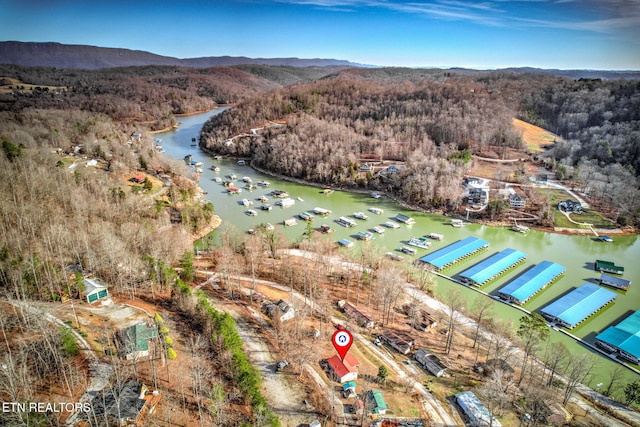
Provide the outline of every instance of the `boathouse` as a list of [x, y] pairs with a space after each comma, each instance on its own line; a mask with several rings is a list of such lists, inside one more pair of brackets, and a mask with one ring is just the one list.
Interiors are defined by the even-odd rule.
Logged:
[[541, 314], [550, 321], [555, 322], [567, 328], [572, 329], [593, 314], [614, 300], [617, 294], [592, 283], [584, 283], [584, 284], [568, 293], [541, 309]]
[[628, 290], [630, 286], [630, 280], [628, 280], [602, 273], [599, 280], [600, 284], [612, 287], [623, 290]]
[[413, 218], [403, 214], [400, 213], [396, 215], [395, 219], [398, 221], [408, 225], [415, 224], [415, 220]]
[[624, 273], [624, 267], [620, 266], [616, 266], [614, 262], [602, 260], [596, 260], [593, 268], [597, 271], [621, 275]]
[[640, 309], [627, 317], [615, 326], [610, 326], [601, 333], [596, 336], [596, 345], [618, 355], [623, 358], [635, 364], [640, 363]]
[[559, 264], [549, 261], [544, 261], [527, 270], [498, 291], [498, 295], [503, 299], [516, 304], [523, 304], [534, 295], [554, 281], [566, 271], [565, 267]]
[[488, 247], [489, 243], [487, 241], [471, 236], [461, 240], [460, 240], [420, 258], [421, 261], [434, 267], [438, 270], [440, 270], [450, 266]]
[[476, 286], [480, 286], [493, 279], [521, 262], [526, 258], [526, 254], [517, 250], [508, 248], [493, 255], [459, 274], [462, 281], [468, 284]]

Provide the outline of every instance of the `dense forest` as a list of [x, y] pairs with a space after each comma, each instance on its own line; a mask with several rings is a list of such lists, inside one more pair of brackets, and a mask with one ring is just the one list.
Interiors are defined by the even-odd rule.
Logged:
[[[640, 140], [639, 136], [640, 90], [638, 81], [575, 80], [541, 75], [518, 75], [497, 72], [480, 74], [401, 70], [358, 70], [345, 70], [330, 78], [280, 89], [257, 96], [214, 118], [202, 130], [201, 145], [217, 154], [251, 157], [257, 166], [289, 176], [331, 185], [362, 186], [387, 190], [411, 202], [426, 206], [457, 206], [460, 177], [467, 172], [471, 154], [500, 159], [508, 149], [527, 151], [512, 124], [512, 117], [519, 117], [559, 134], [564, 139], [543, 156], [559, 177], [581, 180], [594, 197], [603, 198], [624, 211], [625, 221], [639, 216], [638, 177], [640, 173]], [[398, 180], [368, 175], [364, 178], [356, 173], [363, 162], [382, 160], [405, 162], [405, 166]], [[624, 206], [618, 206], [620, 192], [624, 193]]]

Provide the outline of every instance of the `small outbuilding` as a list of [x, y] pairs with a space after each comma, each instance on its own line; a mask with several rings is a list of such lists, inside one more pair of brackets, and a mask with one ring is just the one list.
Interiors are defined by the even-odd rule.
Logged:
[[140, 358], [148, 356], [150, 353], [150, 341], [153, 339], [158, 338], [158, 331], [155, 325], [151, 326], [143, 322], [118, 331], [116, 335], [120, 354], [120, 356], [128, 360], [136, 360]]
[[82, 293], [84, 299], [89, 303], [94, 303], [98, 301], [103, 300], [109, 297], [108, 289], [104, 284], [97, 279], [89, 278], [84, 278], [83, 281], [84, 289]]
[[381, 415], [385, 414], [389, 409], [385, 401], [381, 392], [376, 390], [370, 390], [368, 395], [368, 399], [372, 402], [372, 413]]

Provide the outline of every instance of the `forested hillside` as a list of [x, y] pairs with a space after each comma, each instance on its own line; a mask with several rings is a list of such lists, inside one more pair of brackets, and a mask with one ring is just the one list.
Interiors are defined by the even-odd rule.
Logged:
[[[596, 196], [608, 197], [610, 203], [619, 202], [618, 193], [624, 191], [624, 213], [627, 218], [637, 217], [640, 204], [636, 182], [640, 169], [640, 142], [638, 136], [640, 104], [640, 87], [636, 81], [575, 80], [532, 74], [448, 72], [437, 70], [380, 69], [372, 70], [356, 69], [343, 71], [332, 78], [277, 90], [251, 99], [213, 119], [202, 129], [201, 144], [213, 153], [252, 157], [256, 165], [289, 176], [326, 184], [367, 186], [391, 191], [408, 201], [426, 206], [457, 205], [458, 184], [472, 154], [502, 159], [506, 149], [526, 150], [510, 119], [521, 117], [562, 135], [566, 140], [548, 154], [554, 161], [549, 164], [561, 178], [583, 179], [585, 185], [598, 189]], [[357, 176], [358, 167], [366, 160], [384, 160], [407, 162], [399, 180]], [[274, 125], [275, 120], [286, 120], [286, 125]]]

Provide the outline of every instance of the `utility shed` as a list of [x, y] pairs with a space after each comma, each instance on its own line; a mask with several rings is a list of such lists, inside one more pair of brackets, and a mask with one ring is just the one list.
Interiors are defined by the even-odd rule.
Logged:
[[467, 283], [476, 286], [480, 286], [521, 262], [526, 258], [526, 254], [518, 250], [507, 248], [500, 252], [496, 253], [477, 264], [459, 274], [460, 278]]
[[534, 295], [562, 275], [566, 270], [565, 266], [549, 261], [544, 261], [529, 269], [511, 281], [498, 292], [500, 297], [516, 304], [523, 304]]
[[590, 283], [586, 283], [581, 286], [568, 293], [541, 309], [542, 315], [551, 321], [558, 323], [567, 328], [573, 328], [593, 314], [615, 299], [617, 294], [614, 292]]
[[84, 297], [88, 303], [93, 303], [103, 299], [106, 299], [109, 295], [108, 291], [106, 286], [96, 279], [89, 278], [85, 278], [83, 281], [84, 288], [83, 293]]
[[636, 364], [640, 363], [640, 309], [627, 317], [615, 326], [610, 326], [601, 333], [596, 336], [596, 344], [600, 347], [617, 354], [622, 358]]
[[475, 395], [472, 391], [465, 391], [455, 395], [457, 402], [464, 414], [469, 420], [469, 425], [473, 427], [501, 427], [501, 423], [496, 419]]
[[121, 330], [117, 333], [120, 355], [128, 360], [135, 360], [149, 355], [150, 351], [149, 341], [158, 337], [158, 329], [154, 326], [150, 326], [143, 322]]
[[369, 393], [369, 397], [374, 404], [372, 413], [376, 414], [385, 414], [389, 409], [385, 401], [381, 392], [376, 390], [371, 390]]

